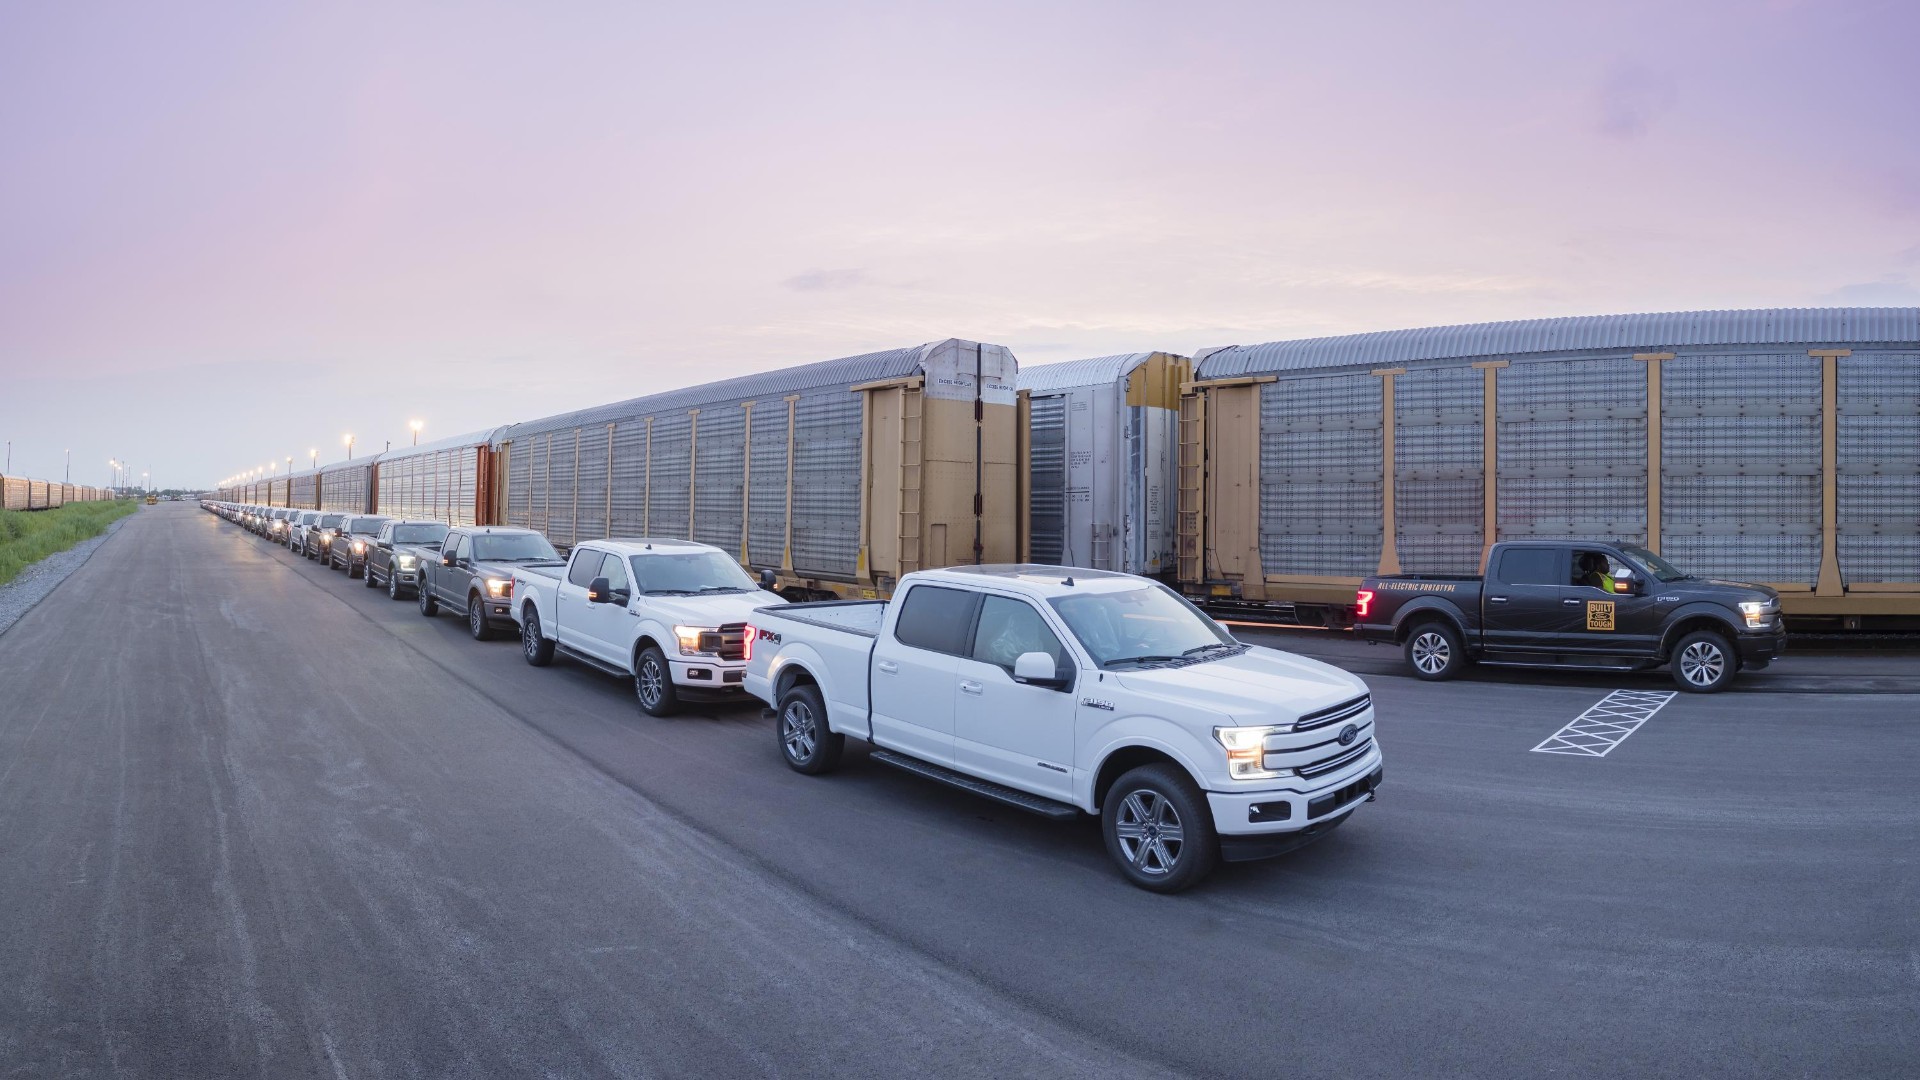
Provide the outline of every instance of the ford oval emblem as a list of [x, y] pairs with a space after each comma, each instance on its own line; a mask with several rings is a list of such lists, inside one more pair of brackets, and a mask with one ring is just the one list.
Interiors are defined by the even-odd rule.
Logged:
[[1341, 729], [1337, 737], [1340, 745], [1349, 746], [1355, 742], [1359, 733], [1358, 725], [1348, 724]]

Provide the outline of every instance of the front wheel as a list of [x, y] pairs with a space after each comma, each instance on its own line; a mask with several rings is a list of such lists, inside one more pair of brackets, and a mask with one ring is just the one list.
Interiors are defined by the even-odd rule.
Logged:
[[1731, 682], [1737, 667], [1732, 647], [1723, 635], [1709, 630], [1687, 634], [1676, 646], [1671, 663], [1671, 672], [1676, 683], [1682, 691], [1697, 693], [1712, 693], [1723, 689]]
[[387, 580], [387, 594], [390, 600], [397, 601], [401, 599], [401, 595], [397, 573], [390, 568]]
[[468, 627], [470, 635], [475, 641], [488, 641], [494, 636], [486, 615], [485, 601], [478, 592], [468, 595]]
[[1141, 888], [1162, 893], [1177, 893], [1194, 885], [1211, 873], [1219, 861], [1219, 844], [1206, 799], [1178, 765], [1163, 762], [1135, 768], [1122, 776], [1107, 793], [1102, 806], [1102, 828], [1109, 853], [1127, 879]]
[[663, 654], [657, 647], [650, 646], [641, 651], [634, 675], [636, 696], [642, 710], [652, 716], [661, 717], [672, 715], [678, 708], [677, 694], [671, 675], [671, 670]]
[[363, 564], [361, 570], [360, 576], [364, 586], [369, 589], [377, 588], [379, 583], [371, 572], [371, 568], [370, 564]]
[[1417, 678], [1429, 681], [1441, 681], [1457, 677], [1467, 666], [1468, 658], [1459, 634], [1448, 624], [1441, 622], [1428, 622], [1415, 627], [1408, 636], [1404, 648], [1406, 659]]
[[549, 666], [552, 661], [555, 647], [553, 642], [542, 635], [537, 609], [529, 602], [522, 615], [521, 634], [523, 654], [528, 664], [538, 667]]
[[816, 775], [828, 772], [837, 767], [844, 748], [845, 736], [830, 731], [825, 706], [817, 687], [810, 684], [797, 684], [781, 696], [777, 715], [776, 730], [784, 759], [791, 768], [803, 774]]
[[423, 616], [434, 617], [438, 611], [438, 604], [423, 576], [418, 586], [418, 609]]

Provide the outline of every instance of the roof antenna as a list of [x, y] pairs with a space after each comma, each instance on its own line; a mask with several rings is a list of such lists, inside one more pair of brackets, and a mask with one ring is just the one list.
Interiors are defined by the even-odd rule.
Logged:
[[1074, 580], [1070, 575], [1061, 582], [1062, 586], [1071, 587], [1075, 585]]

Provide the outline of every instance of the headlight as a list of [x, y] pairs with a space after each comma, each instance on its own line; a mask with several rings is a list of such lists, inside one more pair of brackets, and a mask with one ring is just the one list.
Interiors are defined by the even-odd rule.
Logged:
[[1218, 727], [1214, 729], [1214, 737], [1225, 748], [1231, 777], [1235, 779], [1265, 779], [1281, 776], [1283, 772], [1265, 769], [1264, 764], [1264, 740], [1268, 735], [1281, 730], [1278, 726], [1259, 726], [1255, 727]]
[[717, 628], [677, 625], [673, 628], [677, 639], [680, 654], [687, 656], [717, 656], [717, 650], [702, 650], [701, 641], [703, 635], [717, 632]]
[[409, 571], [414, 569], [417, 561], [415, 557], [411, 555], [399, 555], [396, 560], [400, 569], [404, 571]]
[[1758, 629], [1767, 627], [1779, 610], [1778, 600], [1741, 602], [1738, 606], [1744, 617], [1747, 627]]
[[366, 550], [364, 542], [359, 541], [355, 541], [352, 546], [352, 550], [354, 554], [364, 554], [365, 550]]
[[511, 579], [488, 578], [486, 583], [489, 594], [495, 598], [499, 598], [511, 595], [513, 583]]

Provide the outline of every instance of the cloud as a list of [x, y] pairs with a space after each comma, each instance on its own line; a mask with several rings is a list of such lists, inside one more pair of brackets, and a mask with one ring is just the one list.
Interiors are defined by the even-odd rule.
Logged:
[[1596, 90], [1596, 129], [1601, 135], [1622, 140], [1636, 140], [1646, 135], [1655, 120], [1673, 107], [1677, 98], [1676, 87], [1670, 74], [1631, 62], [1618, 62], [1609, 69]]
[[1822, 296], [1823, 301], [1846, 306], [1905, 306], [1920, 303], [1920, 287], [1903, 275], [1888, 275], [1876, 281], [1855, 283], [1844, 285]]
[[813, 269], [787, 279], [782, 284], [791, 289], [804, 292], [841, 291], [856, 288], [869, 283], [866, 271], [859, 268], [846, 269]]

